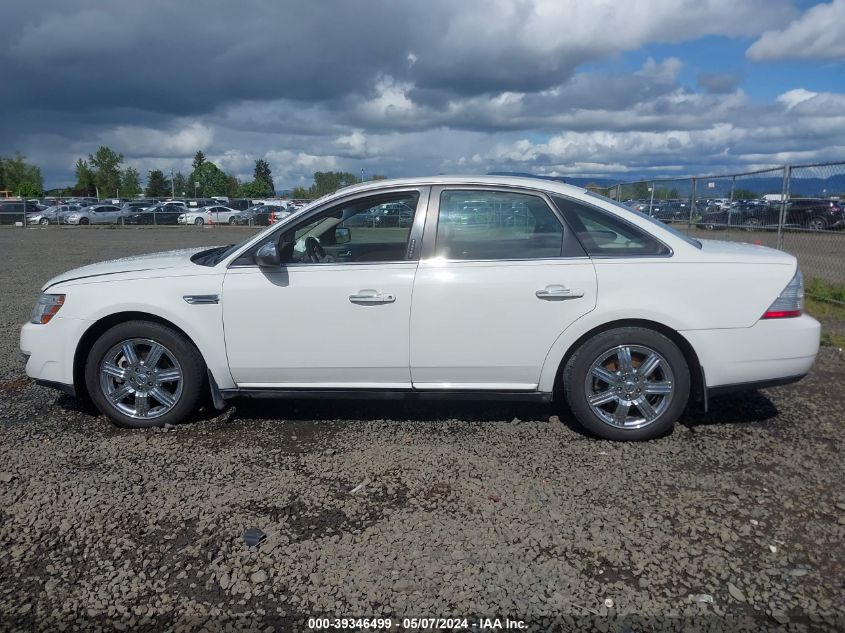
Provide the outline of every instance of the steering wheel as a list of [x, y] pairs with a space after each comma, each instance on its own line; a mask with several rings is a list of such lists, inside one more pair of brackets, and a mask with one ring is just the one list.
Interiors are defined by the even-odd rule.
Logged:
[[304, 245], [306, 257], [311, 263], [320, 263], [326, 260], [326, 252], [318, 240], [312, 236], [305, 237]]

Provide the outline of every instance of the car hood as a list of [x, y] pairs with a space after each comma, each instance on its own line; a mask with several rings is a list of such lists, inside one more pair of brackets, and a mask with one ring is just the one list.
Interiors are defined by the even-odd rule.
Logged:
[[68, 271], [50, 279], [41, 290], [45, 290], [51, 286], [65, 282], [116, 274], [127, 273], [139, 273], [191, 267], [197, 267], [190, 260], [191, 256], [201, 251], [208, 250], [213, 247], [196, 248], [177, 250], [111, 260], [84, 266]]
[[795, 257], [782, 251], [757, 244], [701, 239], [702, 247], [701, 252], [704, 258], [710, 261], [745, 263], [766, 263], [791, 264], [795, 263]]

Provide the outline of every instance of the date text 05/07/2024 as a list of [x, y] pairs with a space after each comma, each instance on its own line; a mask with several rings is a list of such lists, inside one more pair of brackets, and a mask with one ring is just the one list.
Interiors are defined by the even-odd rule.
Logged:
[[439, 629], [454, 631], [516, 630], [523, 630], [529, 628], [523, 620], [512, 620], [508, 618], [464, 618], [412, 617], [399, 619], [378, 617], [364, 618], [335, 618], [313, 617], [308, 619], [307, 623], [308, 629], [321, 630], [352, 630], [389, 630], [395, 628], [413, 631]]

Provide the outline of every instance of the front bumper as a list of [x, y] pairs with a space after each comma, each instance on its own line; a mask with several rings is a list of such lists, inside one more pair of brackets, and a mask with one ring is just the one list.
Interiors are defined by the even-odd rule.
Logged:
[[58, 315], [45, 325], [28, 323], [22, 327], [20, 337], [20, 350], [26, 358], [26, 374], [40, 383], [52, 383], [47, 386], [64, 385], [63, 391], [68, 392], [67, 387], [74, 385], [74, 355], [79, 341], [92, 322], [87, 320], [64, 318]]

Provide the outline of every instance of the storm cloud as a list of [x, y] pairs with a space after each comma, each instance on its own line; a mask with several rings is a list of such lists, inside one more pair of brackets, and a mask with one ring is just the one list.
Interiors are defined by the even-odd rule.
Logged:
[[[654, 44], [676, 44], [709, 36], [766, 38], [803, 18], [788, 0], [707, 0], [645, 1], [483, 0], [408, 2], [369, 0], [306, 2], [208, 0], [200, 3], [47, 0], [5, 7], [0, 55], [0, 133], [2, 154], [21, 151], [43, 167], [47, 186], [70, 184], [74, 160], [106, 143], [143, 172], [153, 168], [186, 170], [198, 148], [228, 171], [248, 179], [254, 159], [267, 158], [280, 186], [304, 183], [316, 169], [367, 170], [392, 176], [459, 171], [515, 170], [544, 172], [611, 171], [671, 164], [692, 169], [778, 159], [793, 150], [825, 157], [845, 148], [845, 123], [835, 107], [841, 94], [813, 94], [797, 108], [782, 100], [757, 103], [742, 91], [742, 76], [734, 71], [698, 75], [701, 91], [678, 80], [685, 62], [673, 56], [647, 60], [630, 73], [590, 70], [591, 66]], [[806, 148], [795, 130], [822, 130]], [[755, 136], [765, 126], [774, 132], [765, 143]]]

